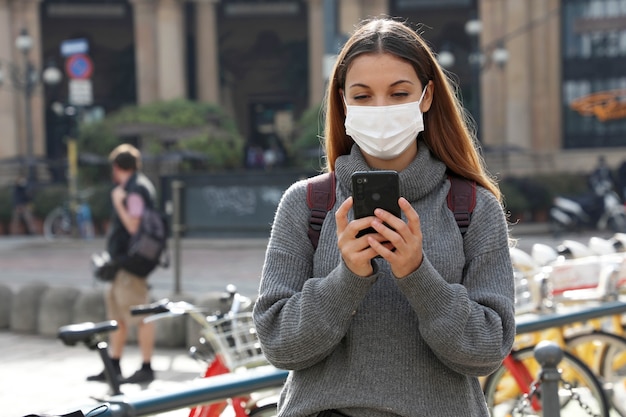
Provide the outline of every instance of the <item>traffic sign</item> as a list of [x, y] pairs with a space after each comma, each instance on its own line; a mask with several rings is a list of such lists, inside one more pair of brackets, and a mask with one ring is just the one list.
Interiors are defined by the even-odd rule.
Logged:
[[80, 54], [85, 54], [89, 52], [89, 48], [88, 41], [82, 37], [77, 39], [72, 39], [66, 40], [62, 42], [60, 48], [62, 56], [67, 57], [72, 55], [82, 53]]
[[74, 79], [84, 80], [90, 78], [93, 72], [93, 64], [91, 60], [88, 55], [82, 54], [74, 54], [69, 57], [66, 61], [66, 72], [69, 78]]
[[77, 106], [88, 106], [93, 103], [93, 99], [92, 84], [91, 80], [73, 79], [69, 79], [69, 100], [70, 104]]

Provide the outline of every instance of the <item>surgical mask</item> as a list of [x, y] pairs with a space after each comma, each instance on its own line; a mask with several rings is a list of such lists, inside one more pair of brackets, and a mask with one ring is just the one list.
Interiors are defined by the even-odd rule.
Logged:
[[346, 134], [352, 137], [361, 150], [367, 154], [380, 159], [389, 160], [397, 157], [409, 147], [417, 137], [418, 133], [424, 131], [423, 115], [419, 107], [426, 91], [426, 86], [417, 102], [386, 106], [364, 106], [346, 105], [346, 115], [345, 124]]

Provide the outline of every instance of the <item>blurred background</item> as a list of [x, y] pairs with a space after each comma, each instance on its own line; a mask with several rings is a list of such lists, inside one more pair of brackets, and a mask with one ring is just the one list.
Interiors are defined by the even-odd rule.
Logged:
[[362, 18], [387, 14], [407, 21], [429, 41], [441, 64], [458, 85], [460, 97], [476, 123], [478, 139], [490, 173], [498, 177], [512, 221], [544, 222], [555, 195], [579, 194], [587, 190], [586, 178], [601, 157], [615, 176], [617, 193], [622, 197], [626, 179], [619, 176], [619, 167], [626, 159], [626, 0], [10, 0], [0, 0], [0, 234], [23, 233], [25, 229], [10, 230], [12, 188], [17, 177], [25, 177], [32, 191], [36, 234], [42, 230], [45, 217], [56, 207], [82, 195], [89, 203], [97, 235], [104, 233], [110, 212], [108, 152], [121, 142], [131, 142], [143, 150], [145, 171], [158, 186], [164, 208], [174, 199], [172, 183], [181, 190], [182, 221], [187, 236], [267, 234], [275, 206], [283, 190], [294, 180], [316, 173], [321, 167], [322, 104], [326, 81], [339, 48]]

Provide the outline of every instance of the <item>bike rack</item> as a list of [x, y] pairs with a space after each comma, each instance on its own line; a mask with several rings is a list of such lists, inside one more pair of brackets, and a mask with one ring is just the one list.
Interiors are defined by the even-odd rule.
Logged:
[[226, 374], [208, 378], [195, 380], [185, 387], [164, 392], [157, 392], [143, 391], [131, 396], [125, 395], [113, 396], [107, 402], [81, 407], [84, 417], [135, 417], [151, 415], [218, 401], [257, 391], [271, 388], [282, 387], [289, 372], [271, 367], [264, 367], [251, 370], [241, 374]]
[[544, 330], [569, 324], [607, 316], [626, 313], [626, 302], [622, 301], [613, 301], [609, 302], [599, 302], [594, 306], [590, 307], [588, 302], [583, 306], [567, 307], [558, 312], [545, 314], [526, 314], [516, 317], [516, 328], [517, 334], [528, 333]]

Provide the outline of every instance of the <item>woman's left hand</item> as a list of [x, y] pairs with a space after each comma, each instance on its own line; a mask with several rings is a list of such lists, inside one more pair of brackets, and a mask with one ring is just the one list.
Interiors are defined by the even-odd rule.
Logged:
[[[386, 211], [381, 209], [376, 209], [374, 213], [377, 218], [370, 223], [372, 227], [389, 241], [394, 249], [390, 249], [373, 238], [368, 238], [368, 242], [371, 248], [376, 251], [379, 255], [389, 262], [393, 273], [395, 277], [400, 278], [404, 277], [415, 271], [421, 264], [423, 259], [422, 246], [422, 235], [419, 216], [407, 200], [402, 196], [398, 201], [399, 205], [407, 220], [407, 224], [401, 219]], [[383, 222], [390, 226], [388, 228]]]

